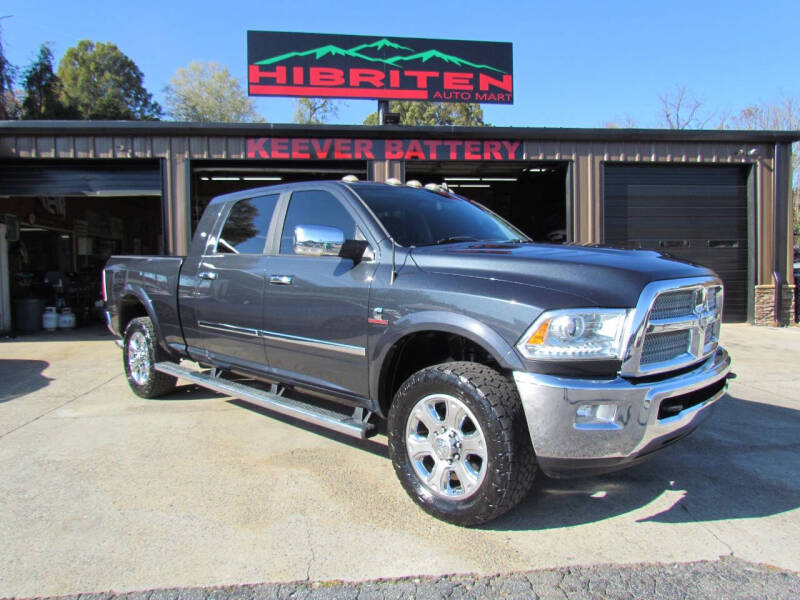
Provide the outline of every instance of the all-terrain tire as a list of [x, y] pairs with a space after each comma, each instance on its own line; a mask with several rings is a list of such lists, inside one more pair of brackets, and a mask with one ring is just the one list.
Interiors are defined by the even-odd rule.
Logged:
[[145, 398], [154, 398], [167, 394], [175, 388], [177, 381], [175, 377], [156, 371], [154, 367], [157, 362], [167, 361], [171, 360], [168, 354], [158, 343], [156, 334], [151, 320], [148, 316], [132, 319], [125, 330], [123, 350], [123, 363], [128, 382], [132, 390], [139, 396]]
[[[422, 369], [407, 379], [396, 393], [389, 411], [387, 429], [389, 454], [397, 475], [406, 491], [425, 511], [442, 520], [462, 526], [474, 526], [495, 519], [517, 505], [531, 489], [537, 468], [536, 461], [519, 395], [513, 382], [490, 367], [470, 362], [449, 362]], [[440, 397], [447, 406], [450, 397], [456, 399], [454, 406], [466, 407], [465, 430], [479, 429], [485, 441], [485, 463], [468, 473], [480, 472], [481, 476], [470, 480], [474, 489], [463, 491], [469, 486], [461, 486], [455, 473], [444, 476], [450, 486], [450, 477], [456, 478], [454, 490], [428, 485], [436, 476], [426, 480], [419, 472], [425, 472], [425, 461], [434, 464], [444, 455], [448, 461], [467, 459], [457, 454], [447, 454], [459, 451], [446, 448], [449, 438], [444, 426], [439, 431], [437, 422], [434, 429], [441, 432], [431, 446], [434, 450], [433, 458], [411, 459], [407, 446], [419, 439], [423, 445], [430, 443], [431, 435], [424, 432], [431, 428], [423, 425], [421, 436], [417, 431], [420, 421], [420, 407], [431, 408], [428, 403], [436, 403]], [[429, 410], [429, 417], [436, 423], [437, 415]], [[448, 418], [440, 415], [443, 426]], [[431, 474], [438, 467], [431, 466]], [[473, 417], [476, 423], [469, 423]]]

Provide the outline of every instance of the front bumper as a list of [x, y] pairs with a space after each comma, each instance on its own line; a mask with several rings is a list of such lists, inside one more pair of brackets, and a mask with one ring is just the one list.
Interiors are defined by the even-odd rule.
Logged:
[[[633, 464], [692, 432], [710, 414], [713, 404], [724, 395], [727, 385], [725, 380], [730, 368], [730, 357], [724, 349], [718, 348], [714, 355], [692, 370], [672, 377], [642, 383], [618, 377], [612, 380], [589, 380], [514, 371], [514, 377], [522, 402], [539, 467], [549, 476], [558, 477], [594, 474], [616, 470]], [[592, 420], [593, 409], [604, 418]]]

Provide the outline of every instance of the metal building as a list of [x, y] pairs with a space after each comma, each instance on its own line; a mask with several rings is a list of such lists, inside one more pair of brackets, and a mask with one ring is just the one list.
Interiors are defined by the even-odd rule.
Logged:
[[[379, 182], [390, 177], [447, 183], [450, 187], [491, 207], [538, 241], [601, 244], [658, 250], [714, 268], [726, 283], [726, 320], [761, 323], [788, 322], [795, 313], [792, 268], [791, 143], [800, 139], [799, 132], [689, 131], [604, 129], [316, 126], [253, 124], [205, 124], [149, 122], [14, 122], [0, 122], [0, 330], [13, 327], [14, 300], [37, 295], [50, 302], [55, 290], [88, 321], [99, 292], [97, 274], [111, 253], [185, 254], [194, 224], [211, 197], [230, 191], [301, 179], [337, 179], [348, 173]], [[407, 153], [374, 155], [370, 147], [400, 148], [399, 140], [411, 140]], [[20, 240], [8, 242], [1, 229], [14, 229], [16, 223]], [[266, 152], [265, 140], [274, 143]]]

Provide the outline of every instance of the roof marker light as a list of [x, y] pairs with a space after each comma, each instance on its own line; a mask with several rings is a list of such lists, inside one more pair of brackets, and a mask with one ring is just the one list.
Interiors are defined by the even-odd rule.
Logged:
[[410, 180], [405, 183], [409, 187], [418, 189], [423, 187], [420, 181], [416, 180]]
[[341, 180], [342, 181], [346, 183], [354, 183], [359, 181], [358, 177], [352, 174], [348, 174], [348, 175], [343, 176]]
[[402, 183], [399, 179], [395, 178], [389, 178], [383, 183], [394, 186], [400, 186], [403, 184]]

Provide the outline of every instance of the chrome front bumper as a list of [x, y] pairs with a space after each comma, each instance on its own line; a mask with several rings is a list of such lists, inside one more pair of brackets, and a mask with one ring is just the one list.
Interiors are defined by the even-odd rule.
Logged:
[[[724, 349], [719, 348], [714, 354], [696, 368], [673, 377], [642, 383], [620, 378], [609, 380], [578, 379], [524, 372], [514, 372], [514, 377], [523, 405], [532, 441], [540, 468], [548, 475], [558, 477], [600, 473], [615, 470], [636, 462], [693, 431], [711, 412], [712, 405], [724, 395], [727, 386], [725, 380], [730, 368], [730, 357]], [[686, 407], [672, 415], [666, 402], [679, 408], [685, 399]]]

